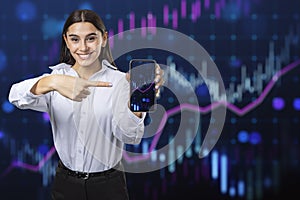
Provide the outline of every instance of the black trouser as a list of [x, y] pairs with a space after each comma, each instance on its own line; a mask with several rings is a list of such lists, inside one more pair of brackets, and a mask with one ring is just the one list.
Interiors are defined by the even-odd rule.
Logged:
[[127, 200], [129, 199], [126, 182], [125, 173], [122, 171], [112, 169], [107, 172], [93, 174], [88, 177], [79, 174], [78, 176], [69, 170], [60, 163], [57, 169], [52, 188], [51, 195], [52, 200]]

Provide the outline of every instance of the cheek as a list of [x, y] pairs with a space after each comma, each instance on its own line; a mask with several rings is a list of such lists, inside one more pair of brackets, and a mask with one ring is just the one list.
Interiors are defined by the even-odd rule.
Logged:
[[97, 46], [96, 44], [94, 48], [95, 50], [99, 55], [101, 52], [101, 43], [100, 42]]
[[78, 49], [78, 45], [74, 44], [69, 44], [67, 45], [69, 50], [70, 50], [71, 53], [77, 50], [75, 49]]

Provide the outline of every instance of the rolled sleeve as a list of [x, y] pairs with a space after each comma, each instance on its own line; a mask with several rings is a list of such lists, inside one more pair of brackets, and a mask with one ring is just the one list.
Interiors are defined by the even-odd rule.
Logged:
[[8, 98], [9, 102], [21, 109], [30, 109], [38, 111], [45, 112], [47, 111], [47, 105], [45, 97], [45, 95], [34, 95], [34, 94], [30, 92], [31, 88], [43, 77], [49, 75], [47, 74], [34, 78], [25, 80], [18, 83], [13, 84], [10, 90]]
[[115, 96], [113, 98], [114, 103], [113, 114], [113, 134], [120, 140], [125, 143], [130, 144], [136, 144], [140, 143], [144, 133], [144, 120], [147, 113], [143, 113], [142, 118], [138, 117], [130, 110], [128, 106], [129, 96], [129, 84], [125, 78], [120, 80], [118, 84], [115, 92]]

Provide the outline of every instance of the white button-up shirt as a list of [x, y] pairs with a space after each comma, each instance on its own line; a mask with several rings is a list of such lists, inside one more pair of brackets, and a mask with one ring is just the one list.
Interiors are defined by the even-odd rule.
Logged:
[[[145, 113], [141, 119], [134, 114], [128, 109], [129, 93], [129, 84], [125, 77], [125, 73], [117, 70], [111, 69], [112, 67], [105, 59], [102, 63], [102, 69], [90, 77], [90, 81], [103, 81], [112, 83], [113, 87], [89, 87], [91, 94], [81, 102], [73, 101], [54, 91], [41, 95], [34, 95], [30, 91], [34, 84], [40, 79], [50, 74], [44, 74], [38, 77], [22, 81], [12, 85], [9, 95], [9, 101], [17, 107], [21, 109], [30, 109], [49, 113], [52, 129], [54, 144], [59, 157], [66, 166], [74, 171], [89, 172], [99, 172], [113, 167], [121, 160], [124, 143], [131, 144], [137, 144], [140, 142], [144, 132], [144, 121]], [[78, 77], [76, 72], [69, 64], [62, 63], [49, 68], [53, 69], [51, 74], [63, 74]]]

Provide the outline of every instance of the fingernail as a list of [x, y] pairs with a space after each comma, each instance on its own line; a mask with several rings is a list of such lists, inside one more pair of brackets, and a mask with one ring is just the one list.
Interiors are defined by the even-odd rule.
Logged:
[[158, 89], [160, 87], [157, 85], [155, 85], [155, 89]]
[[111, 83], [109, 83], [109, 87], [112, 87], [114, 85]]

